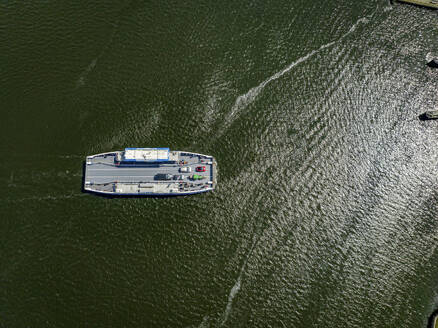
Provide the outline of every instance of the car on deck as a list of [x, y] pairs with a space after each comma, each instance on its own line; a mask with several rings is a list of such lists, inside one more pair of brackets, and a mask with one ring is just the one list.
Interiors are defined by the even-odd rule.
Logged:
[[156, 174], [154, 178], [156, 179], [154, 180], [171, 180], [173, 176], [171, 175], [173, 174], [169, 174], [159, 173], [160, 174]]

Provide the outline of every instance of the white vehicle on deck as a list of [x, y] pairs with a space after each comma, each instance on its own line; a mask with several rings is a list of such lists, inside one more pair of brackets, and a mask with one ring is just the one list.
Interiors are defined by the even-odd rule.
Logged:
[[182, 173], [187, 173], [191, 172], [191, 167], [189, 166], [184, 166], [186, 167], [182, 167], [178, 170]]

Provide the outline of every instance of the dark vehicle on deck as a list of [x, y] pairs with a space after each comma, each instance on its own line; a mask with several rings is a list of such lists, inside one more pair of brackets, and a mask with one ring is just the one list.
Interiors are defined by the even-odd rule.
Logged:
[[172, 174], [165, 174], [159, 173], [161, 174], [156, 174], [155, 176], [155, 180], [171, 180], [172, 178]]

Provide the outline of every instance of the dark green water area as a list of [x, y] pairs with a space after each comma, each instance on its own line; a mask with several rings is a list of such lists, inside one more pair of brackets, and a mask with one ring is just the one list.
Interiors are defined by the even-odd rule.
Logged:
[[[438, 53], [438, 11], [381, 0], [363, 1], [332, 0], [264, 1], [2, 1], [0, 10], [0, 328], [123, 327], [389, 327], [424, 327], [438, 303], [438, 122], [417, 120], [419, 113], [438, 108], [438, 71], [425, 67], [426, 59]], [[213, 155], [219, 163], [219, 184], [214, 192], [195, 196], [171, 198], [105, 198], [81, 192], [84, 156], [126, 147], [164, 147]]]

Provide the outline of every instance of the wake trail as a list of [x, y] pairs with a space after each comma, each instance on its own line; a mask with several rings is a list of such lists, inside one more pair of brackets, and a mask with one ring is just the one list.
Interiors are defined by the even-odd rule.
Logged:
[[78, 88], [83, 85], [85, 84], [86, 79], [89, 74], [95, 67], [99, 58], [102, 55], [100, 55], [93, 59], [92, 61], [87, 67], [81, 74], [76, 83], [76, 88]]
[[254, 241], [252, 246], [240, 270], [239, 275], [235, 283], [231, 289], [230, 293], [228, 297], [228, 301], [224, 312], [222, 318], [222, 320], [219, 326], [222, 327], [226, 322], [232, 310], [232, 307], [233, 301], [235, 297], [239, 291], [241, 287], [242, 278], [244, 273], [245, 268], [247, 264], [248, 260], [252, 254], [255, 247], [258, 241], [258, 239]]
[[79, 197], [83, 197], [88, 196], [84, 193], [80, 194], [76, 194], [60, 195], [56, 195], [36, 196], [28, 197], [16, 199], [11, 199], [13, 198], [7, 199], [1, 199], [0, 202], [4, 201], [8, 203], [17, 203], [31, 201], [52, 201], [61, 200]]
[[75, 89], [77, 89], [84, 85], [88, 76], [91, 71], [93, 71], [100, 58], [106, 53], [106, 50], [110, 48], [114, 41], [115, 36], [119, 28], [121, 19], [125, 10], [131, 6], [131, 4], [128, 4], [127, 7], [122, 9], [117, 20], [113, 25], [113, 29], [111, 35], [109, 39], [104, 45], [98, 54], [91, 62], [87, 67], [80, 75], [77, 81], [76, 80], [76, 85]]
[[205, 328], [209, 327], [208, 320], [209, 320], [209, 316], [205, 316], [202, 321], [200, 325], [199, 324], [198, 328]]
[[246, 93], [242, 95], [238, 96], [227, 117], [225, 121], [223, 129], [217, 135], [221, 135], [230, 125], [235, 119], [236, 115], [256, 99], [256, 98], [265, 87], [269, 83], [273, 81], [278, 79], [290, 71], [295, 67], [311, 58], [316, 54], [323, 50], [333, 46], [343, 40], [357, 29], [360, 24], [364, 24], [368, 22], [370, 17], [372, 17], [375, 13], [375, 12], [369, 16], [360, 18], [352, 25], [348, 31], [336, 40], [330, 42], [321, 46], [317, 49], [310, 52], [304, 56], [298, 59], [282, 70], [276, 73], [265, 80], [257, 86], [252, 88]]

